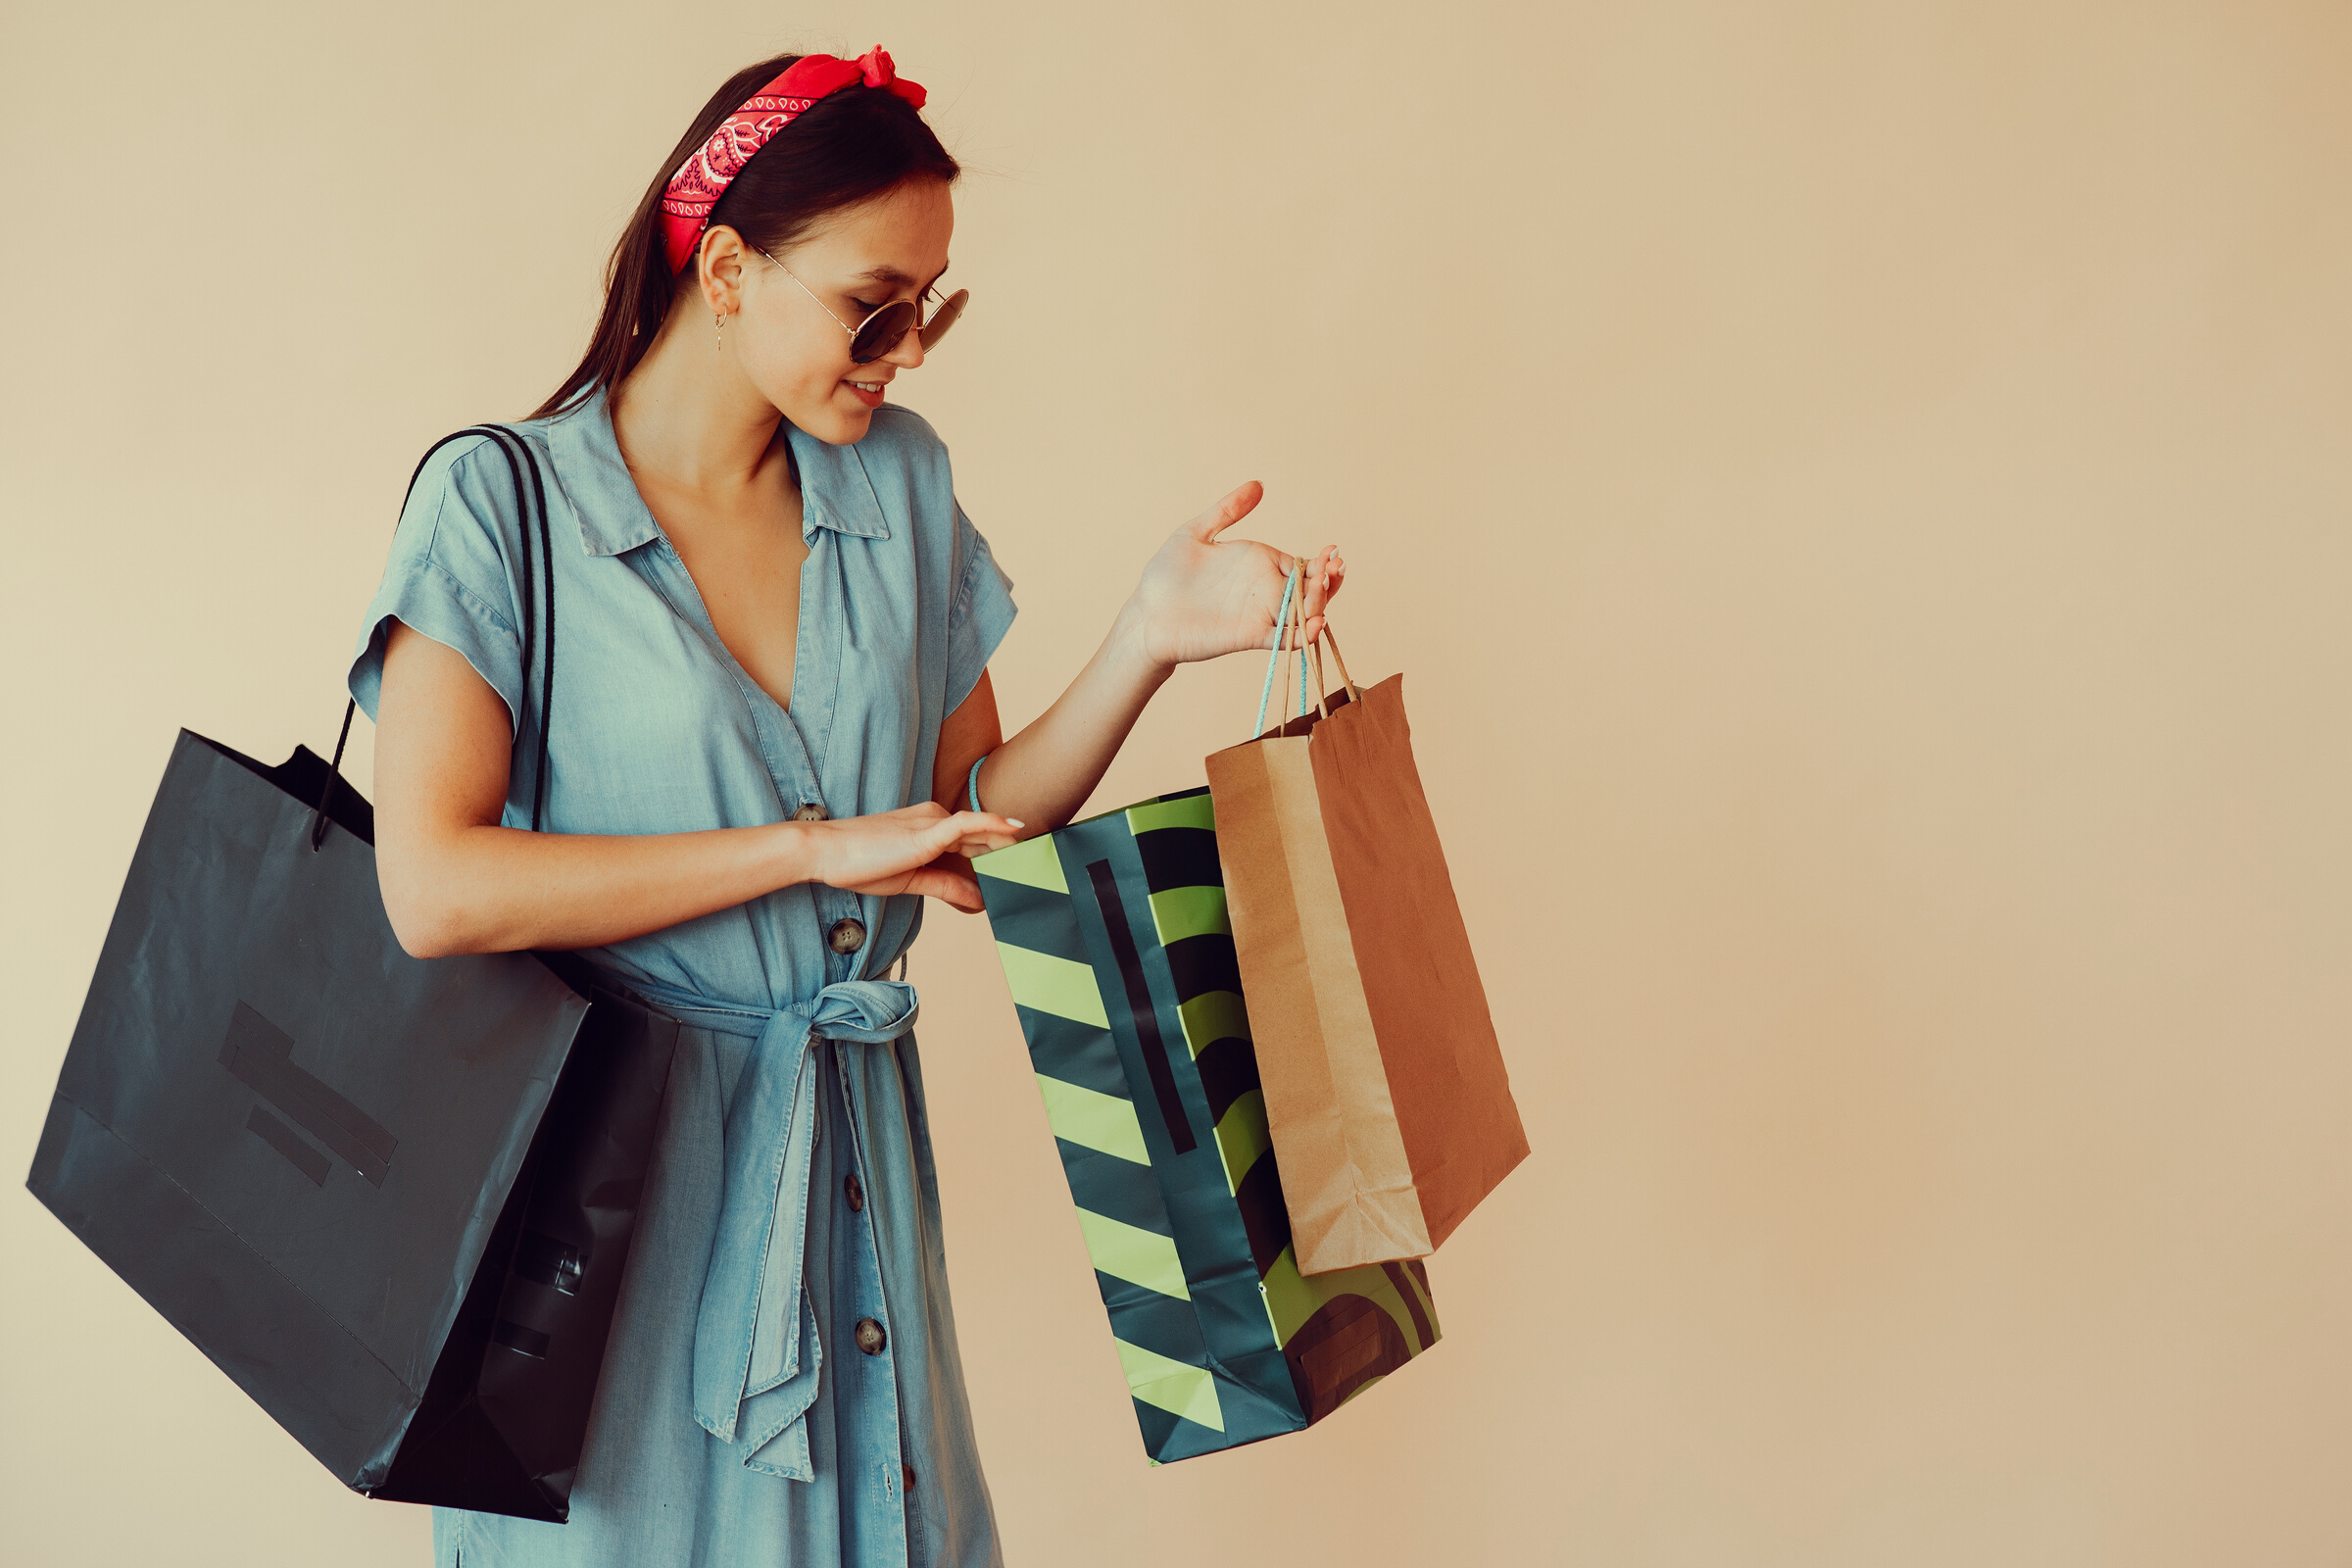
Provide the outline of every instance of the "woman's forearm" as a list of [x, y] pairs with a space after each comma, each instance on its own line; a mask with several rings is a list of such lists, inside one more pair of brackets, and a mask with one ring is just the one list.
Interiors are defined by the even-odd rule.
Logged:
[[993, 752], [982, 765], [980, 797], [988, 810], [1023, 821], [1025, 836], [1043, 833], [1068, 823], [1092, 794], [1149, 701], [1173, 670], [1147, 654], [1142, 613], [1131, 600], [1086, 667], [1048, 710]]
[[387, 912], [403, 949], [419, 957], [536, 949], [564, 950], [604, 946], [680, 923], [811, 878], [812, 837], [801, 824], [788, 822], [756, 827], [640, 836], [597, 836], [540, 833], [497, 826], [458, 826], [392, 839], [379, 847], [378, 871]]

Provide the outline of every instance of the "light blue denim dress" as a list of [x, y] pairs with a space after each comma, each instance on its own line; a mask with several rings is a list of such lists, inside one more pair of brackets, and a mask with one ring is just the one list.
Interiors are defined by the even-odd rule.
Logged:
[[[682, 1022], [656, 1156], [565, 1525], [436, 1509], [435, 1553], [440, 1568], [735, 1568], [994, 1564], [1001, 1561], [960, 1374], [909, 987], [885, 977], [920, 928], [921, 902], [803, 885], [588, 955]], [[777, 706], [727, 653], [682, 562], [633, 486], [601, 395], [563, 416], [518, 426], [546, 467], [556, 584], [556, 664], [545, 830], [562, 833], [645, 834], [773, 823], [814, 807], [835, 817], [891, 810], [928, 798], [941, 721], [971, 692], [1015, 614], [1007, 581], [955, 499], [947, 451], [919, 416], [885, 406], [858, 445], [835, 448], [789, 429], [804, 494], [806, 557], [791, 711]], [[517, 611], [526, 546], [508, 464], [487, 437], [455, 442], [433, 455], [412, 492], [349, 678], [353, 695], [374, 716], [386, 626], [393, 617], [464, 654], [531, 737], [540, 727], [538, 679], [525, 693]], [[529, 763], [514, 767], [505, 823], [529, 825]]]

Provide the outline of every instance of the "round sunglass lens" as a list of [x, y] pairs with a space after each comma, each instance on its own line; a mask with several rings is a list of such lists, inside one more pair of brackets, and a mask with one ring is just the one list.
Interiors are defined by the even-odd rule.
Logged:
[[855, 364], [868, 364], [880, 359], [892, 351], [916, 322], [916, 308], [912, 302], [897, 301], [883, 307], [861, 323], [853, 340], [850, 353]]
[[968, 290], [958, 290], [939, 304], [920, 330], [921, 341], [926, 351], [936, 346], [963, 312], [969, 297]]

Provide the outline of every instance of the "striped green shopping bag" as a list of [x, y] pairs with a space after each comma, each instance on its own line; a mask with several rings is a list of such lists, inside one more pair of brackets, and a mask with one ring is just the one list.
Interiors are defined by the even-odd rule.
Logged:
[[1303, 1429], [1432, 1345], [1439, 1335], [1425, 1271], [1417, 1260], [1302, 1276], [1297, 1270], [1227, 917], [1210, 797], [1205, 789], [1157, 798], [980, 858], [973, 862], [1152, 1460], [1163, 1463]]

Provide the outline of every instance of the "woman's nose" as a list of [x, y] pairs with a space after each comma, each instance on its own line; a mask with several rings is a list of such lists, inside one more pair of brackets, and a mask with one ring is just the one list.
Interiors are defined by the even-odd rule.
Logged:
[[883, 362], [908, 369], [919, 368], [924, 362], [925, 355], [918, 329], [910, 327], [900, 339], [891, 351], [881, 357]]

